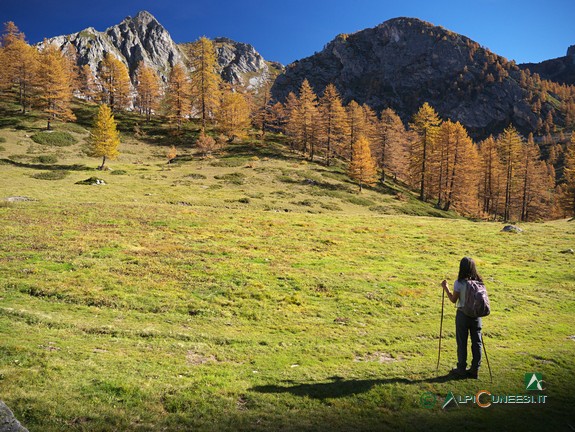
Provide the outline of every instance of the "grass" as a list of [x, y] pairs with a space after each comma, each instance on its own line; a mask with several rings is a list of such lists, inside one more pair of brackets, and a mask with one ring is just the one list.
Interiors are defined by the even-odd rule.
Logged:
[[[472, 425], [480, 430], [569, 429], [574, 387], [575, 332], [571, 324], [575, 308], [574, 255], [559, 253], [574, 246], [575, 222], [561, 221], [522, 225], [524, 233], [512, 235], [501, 232], [502, 224], [466, 221], [413, 199], [409, 192], [395, 185], [377, 186], [357, 195], [355, 186], [335, 167], [332, 171], [313, 163], [303, 164], [279, 144], [234, 146], [214, 159], [200, 159], [187, 147], [177, 149], [187, 159], [169, 166], [157, 150], [163, 143], [132, 139], [122, 144], [120, 159], [108, 163], [113, 171], [97, 172], [108, 184], [102, 188], [73, 185], [87, 176], [85, 170], [71, 170], [65, 179], [49, 183], [29, 176], [47, 171], [33, 163], [8, 161], [0, 166], [0, 197], [27, 196], [37, 200], [0, 206], [0, 395], [29, 431], [269, 431], [430, 430], [455, 431]], [[446, 304], [441, 371], [435, 372], [441, 303], [440, 280], [455, 278], [460, 257], [474, 256], [487, 283], [494, 312], [484, 320], [485, 340], [495, 380], [491, 383], [485, 366], [478, 381], [450, 381], [443, 376], [455, 364], [454, 309]], [[485, 388], [494, 394], [527, 394], [523, 381], [525, 372], [543, 373], [547, 405], [499, 405], [484, 409], [469, 405], [445, 410], [424, 408], [419, 400], [428, 391], [442, 402], [449, 391], [464, 396]], [[81, 139], [58, 154], [59, 166], [96, 166], [101, 160], [84, 157]], [[24, 131], [10, 127], [2, 130], [7, 154], [25, 156], [31, 144]], [[214, 165], [213, 161], [242, 160], [241, 164]], [[255, 155], [260, 159], [250, 168], [246, 161]], [[51, 147], [39, 145], [38, 154], [46, 154]]]

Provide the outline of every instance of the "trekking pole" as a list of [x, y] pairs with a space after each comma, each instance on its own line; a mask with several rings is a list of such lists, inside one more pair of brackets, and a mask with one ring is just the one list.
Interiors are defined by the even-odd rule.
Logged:
[[438, 371], [440, 362], [441, 347], [442, 335], [443, 316], [444, 314], [444, 303], [445, 291], [442, 287], [442, 307], [441, 312], [440, 331], [439, 340], [438, 357], [436, 371]]
[[493, 382], [492, 372], [490, 366], [490, 365], [487, 354], [485, 345], [484, 340], [483, 334], [482, 333], [481, 337], [483, 348], [489, 371], [491, 383]]

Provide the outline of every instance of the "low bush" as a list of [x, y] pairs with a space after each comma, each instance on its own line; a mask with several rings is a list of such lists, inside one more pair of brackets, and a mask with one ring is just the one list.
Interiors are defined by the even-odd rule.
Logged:
[[57, 163], [58, 159], [56, 155], [41, 155], [37, 157], [37, 161], [40, 163], [45, 164], [52, 164]]
[[242, 173], [238, 172], [234, 172], [234, 173], [225, 174], [216, 176], [214, 178], [218, 180], [221, 180], [227, 183], [235, 184], [240, 185], [244, 183], [246, 178], [246, 175]]
[[35, 142], [42, 145], [47, 145], [61, 147], [70, 146], [77, 143], [77, 139], [68, 132], [56, 131], [53, 132], [45, 131], [34, 134], [30, 138]]
[[61, 180], [68, 176], [70, 172], [66, 171], [43, 171], [45, 172], [40, 172], [32, 175], [32, 177], [36, 179], [47, 180]]

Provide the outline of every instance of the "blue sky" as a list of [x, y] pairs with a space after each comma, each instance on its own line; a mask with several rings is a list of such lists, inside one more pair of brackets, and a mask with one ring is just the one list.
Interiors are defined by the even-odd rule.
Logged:
[[14, 21], [26, 35], [30, 42], [37, 42], [45, 37], [76, 32], [91, 26], [101, 31], [142, 10], [150, 11], [170, 33], [176, 42], [192, 41], [203, 35], [211, 38], [221, 36], [252, 44], [267, 60], [274, 60], [286, 64], [313, 54], [340, 33], [350, 33], [370, 27], [399, 16], [416, 17], [469, 37], [498, 54], [520, 62], [536, 62], [565, 55], [568, 46], [575, 45], [575, 0], [459, 0], [392, 0], [286, 0], [278, 2], [268, 0], [204, 1], [146, 0], [97, 0], [93, 1], [45, 0], [0, 0], [0, 22]]

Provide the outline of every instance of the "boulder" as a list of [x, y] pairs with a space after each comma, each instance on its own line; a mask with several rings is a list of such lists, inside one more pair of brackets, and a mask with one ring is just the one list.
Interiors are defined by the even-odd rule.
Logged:
[[90, 178], [80, 181], [79, 181], [74, 184], [85, 185], [106, 185], [106, 182], [103, 180], [96, 177], [90, 177]]
[[14, 416], [13, 412], [3, 403], [5, 402], [0, 401], [0, 432], [28, 432], [28, 430], [22, 426], [18, 420]]
[[508, 232], [519, 233], [523, 232], [523, 229], [513, 225], [507, 225], [500, 231], [504, 232]]

